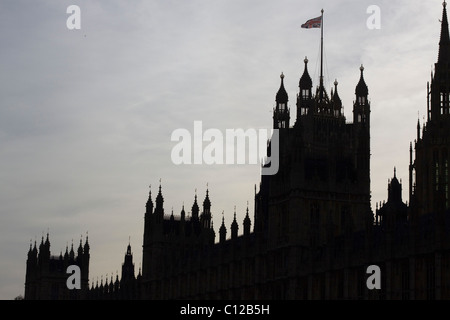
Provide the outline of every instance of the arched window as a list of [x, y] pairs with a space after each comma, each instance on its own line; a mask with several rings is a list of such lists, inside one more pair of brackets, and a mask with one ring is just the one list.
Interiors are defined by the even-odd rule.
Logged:
[[365, 97], [358, 97], [358, 102], [360, 105], [364, 105], [365, 103]]
[[448, 92], [440, 92], [440, 114], [449, 114], [449, 96]]
[[303, 100], [309, 99], [310, 97], [309, 91], [311, 90], [307, 89], [302, 89], [301, 94]]

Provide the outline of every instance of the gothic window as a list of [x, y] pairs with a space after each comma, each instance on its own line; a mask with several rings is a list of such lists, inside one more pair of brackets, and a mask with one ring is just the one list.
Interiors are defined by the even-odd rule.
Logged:
[[282, 120], [279, 120], [278, 123], [278, 128], [286, 128], [286, 122]]
[[358, 97], [358, 101], [360, 105], [364, 105], [365, 103], [365, 97]]
[[301, 95], [302, 93], [302, 99], [305, 100], [309, 98], [309, 90], [307, 89], [302, 89]]
[[435, 175], [436, 181], [435, 179], [436, 186], [436, 190], [438, 190], [439, 178], [439, 164], [440, 163], [436, 162], [435, 167]]
[[308, 108], [306, 107], [302, 107], [301, 110], [301, 115], [306, 115], [307, 113]]
[[449, 108], [448, 104], [449, 100], [448, 94], [446, 91], [444, 94], [444, 114], [449, 114], [449, 109], [447, 108]]
[[446, 92], [441, 92], [440, 95], [440, 114], [449, 114], [449, 104], [448, 106], [449, 100], [449, 94]]

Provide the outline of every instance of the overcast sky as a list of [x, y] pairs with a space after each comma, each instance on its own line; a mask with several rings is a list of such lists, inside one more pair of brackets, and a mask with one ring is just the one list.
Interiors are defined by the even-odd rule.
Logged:
[[[387, 198], [387, 183], [396, 165], [398, 177], [403, 179], [403, 200], [408, 201], [409, 142], [415, 139], [417, 119], [426, 114], [426, 85], [437, 57], [443, 1], [397, 0], [392, 1], [214, 0], [159, 1], [143, 0], [38, 0], [0, 0], [0, 267], [0, 299], [11, 299], [24, 293], [26, 260], [30, 242], [40, 242], [43, 233], [50, 233], [51, 253], [56, 256], [74, 241], [75, 247], [88, 231], [91, 248], [90, 281], [120, 272], [129, 236], [137, 273], [142, 257], [143, 217], [150, 183], [155, 198], [161, 178], [165, 212], [179, 214], [183, 203], [190, 212], [196, 188], [201, 203], [208, 183], [217, 240], [223, 210], [228, 229], [236, 206], [240, 234], [248, 200], [253, 223], [254, 186], [260, 182], [259, 165], [174, 165], [171, 160], [171, 151], [175, 144], [170, 139], [174, 129], [185, 128], [192, 132], [194, 121], [202, 120], [204, 129], [271, 128], [275, 96], [280, 84], [279, 73], [284, 72], [293, 125], [295, 121], [295, 98], [306, 55], [309, 60], [309, 70], [315, 87], [319, 76], [320, 29], [300, 29], [301, 24], [324, 11], [325, 80], [328, 89], [336, 78], [346, 118], [352, 120], [352, 103], [362, 64], [371, 102], [371, 161], [372, 205]], [[81, 9], [81, 30], [70, 30], [66, 27], [67, 7], [76, 3]], [[369, 30], [366, 25], [369, 5], [377, 5], [381, 10], [381, 30]]]

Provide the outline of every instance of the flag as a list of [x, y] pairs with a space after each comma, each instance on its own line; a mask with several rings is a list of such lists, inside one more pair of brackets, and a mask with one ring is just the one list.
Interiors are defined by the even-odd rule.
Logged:
[[307, 21], [303, 24], [302, 23], [301, 28], [308, 28], [306, 29], [313, 28], [319, 28], [321, 27], [322, 17], [320, 16], [315, 18], [314, 18]]

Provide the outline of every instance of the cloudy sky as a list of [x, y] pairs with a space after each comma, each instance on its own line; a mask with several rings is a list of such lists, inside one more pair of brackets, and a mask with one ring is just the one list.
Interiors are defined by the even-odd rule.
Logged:
[[[295, 97], [305, 55], [309, 58], [309, 70], [315, 86], [319, 75], [320, 29], [300, 29], [305, 21], [320, 15], [320, 10], [324, 7], [325, 78], [328, 89], [337, 78], [347, 120], [351, 120], [354, 91], [360, 75], [359, 66], [364, 64], [371, 103], [371, 173], [373, 206], [387, 197], [387, 181], [396, 165], [398, 177], [404, 181], [403, 199], [407, 200], [409, 142], [414, 140], [418, 115], [422, 119], [426, 111], [426, 85], [437, 57], [442, 9], [441, 1], [399, 0], [388, 1], [218, 0], [155, 1], [151, 0], [38, 0], [0, 0], [0, 299], [11, 299], [24, 293], [26, 259], [30, 241], [39, 241], [49, 230], [52, 254], [57, 255], [73, 242], [76, 246], [88, 231], [91, 248], [90, 279], [95, 280], [120, 271], [129, 237], [137, 271], [142, 257], [143, 217], [150, 183], [155, 197], [161, 179], [166, 213], [179, 213], [184, 202], [189, 212], [197, 189], [199, 200], [203, 201], [208, 182], [216, 234], [224, 211], [227, 227], [231, 224], [235, 205], [241, 230], [248, 200], [252, 219], [254, 187], [259, 181], [259, 165], [174, 165], [171, 160], [171, 132], [181, 127], [193, 132], [194, 121], [202, 120], [204, 129], [269, 129], [272, 125], [272, 110], [282, 71], [285, 75], [285, 86], [290, 98], [291, 114], [295, 114]], [[73, 4], [81, 7], [81, 30], [69, 30], [66, 25], [68, 6]], [[366, 24], [370, 4], [381, 8], [381, 30], [369, 30]]]

